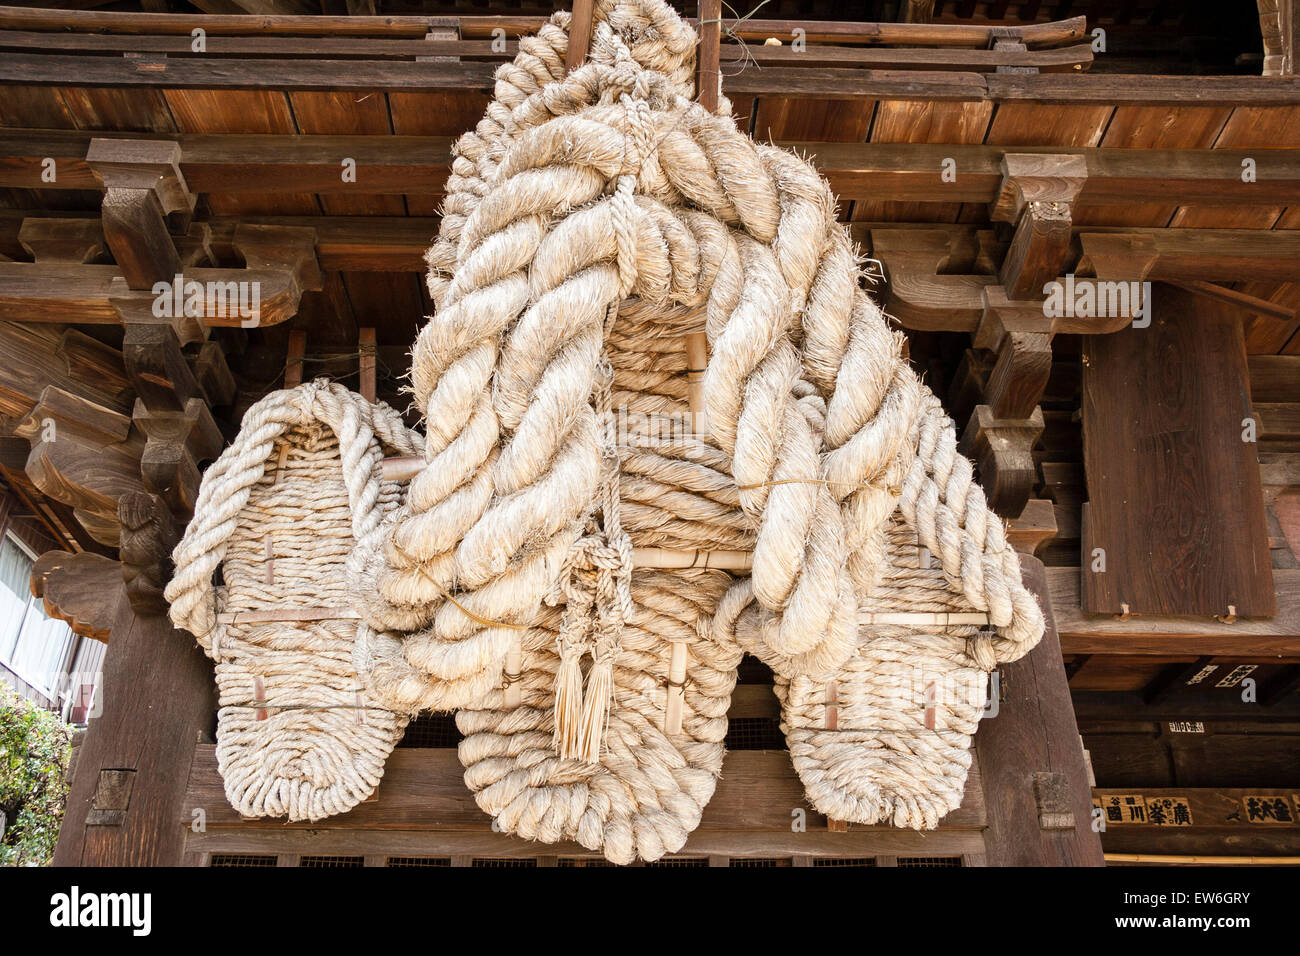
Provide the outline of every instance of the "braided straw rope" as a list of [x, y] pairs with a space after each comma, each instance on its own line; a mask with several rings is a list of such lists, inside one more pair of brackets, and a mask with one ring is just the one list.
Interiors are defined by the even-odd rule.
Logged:
[[[372, 689], [395, 711], [460, 708], [466, 781], [502, 830], [547, 841], [573, 838], [621, 863], [680, 849], [713, 788], [737, 650], [728, 633], [752, 599], [746, 643], [786, 681], [821, 683], [840, 674], [866, 647], [856, 619], [885, 571], [885, 523], [898, 506], [942, 563], [942, 580], [991, 616], [1005, 655], [1024, 652], [1041, 631], [1041, 614], [1020, 583], [1016, 559], [929, 396], [902, 359], [900, 339], [860, 287], [856, 258], [825, 182], [798, 156], [752, 142], [735, 128], [724, 100], [715, 116], [690, 100], [695, 36], [662, 0], [598, 1], [590, 60], [565, 76], [568, 14], [558, 14], [498, 72], [494, 99], [477, 129], [457, 142], [441, 233], [427, 256], [435, 313], [416, 340], [412, 372], [415, 399], [427, 422], [424, 463], [405, 504], [358, 544], [352, 563], [355, 602], [374, 631]], [[723, 591], [728, 577], [710, 572], [629, 572], [629, 545], [713, 549], [721, 544], [754, 552], [752, 577]], [[710, 352], [703, 383], [710, 441], [666, 444], [649, 435], [655, 422], [683, 419], [689, 383], [680, 336], [704, 328]], [[675, 645], [690, 642], [688, 673], [659, 698]], [[613, 408], [645, 417], [613, 449], [607, 413]], [[664, 708], [673, 692], [683, 696], [681, 727], [670, 727]], [[962, 648], [980, 646], [985, 665], [993, 646], [962, 637]]]
[[[248, 409], [238, 438], [205, 473], [192, 522], [173, 554], [177, 572], [165, 591], [173, 623], [190, 631], [215, 661], [219, 695], [217, 757], [228, 800], [242, 815], [314, 820], [346, 811], [369, 796], [382, 778], [385, 759], [401, 735], [408, 719], [385, 708], [366, 689], [358, 670], [355, 620], [226, 622], [232, 612], [348, 607], [345, 563], [357, 537], [372, 530], [401, 499], [398, 486], [379, 477], [383, 453], [414, 453], [420, 440], [390, 407], [371, 404], [340, 386], [319, 381], [269, 395]], [[213, 576], [219, 566], [226, 586], [214, 588]]]
[[859, 270], [846, 232], [835, 223], [833, 196], [811, 165], [779, 149], [753, 143], [724, 112], [714, 116], [690, 100], [694, 34], [662, 0], [597, 3], [591, 58], [571, 75], [562, 75], [567, 15], [557, 15], [498, 75], [495, 100], [476, 131], [459, 141], [441, 234], [429, 256], [436, 314], [418, 335], [412, 373], [416, 401], [427, 420], [425, 467], [412, 483], [407, 504], [364, 546], [355, 593], [371, 625], [411, 633], [375, 659], [383, 695], [396, 708], [466, 706], [500, 681], [507, 647], [536, 615], [587, 525], [605, 474], [592, 387], [610, 342], [609, 311], [656, 311], [666, 329], [703, 323], [712, 350], [703, 385], [711, 429], [721, 451], [729, 455], [742, 509], [756, 531], [752, 593], [780, 622], [765, 637], [796, 672], [830, 674], [855, 650], [857, 602], [878, 576], [883, 553], [880, 527], [900, 492], [882, 479], [889, 464], [906, 453], [921, 389], [901, 356], [901, 342], [857, 284]]
[[[466, 783], [501, 831], [543, 841], [574, 840], [618, 863], [653, 859], [680, 850], [712, 794], [725, 752], [726, 718], [741, 652], [733, 640], [714, 640], [709, 617], [734, 583], [726, 572], [699, 569], [676, 571], [637, 570], [631, 575], [631, 606], [612, 656], [612, 704], [598, 762], [562, 758], [556, 745], [556, 686], [562, 665], [564, 621], [574, 610], [572, 594], [553, 594], [533, 626], [519, 635], [505, 684], [457, 713]], [[620, 316], [620, 331], [612, 334], [613, 394], [627, 413], [617, 426], [622, 521], [634, 546], [697, 549], [720, 539], [740, 549], [752, 549], [754, 537], [741, 510], [726, 458], [716, 447], [681, 433], [688, 416], [688, 377], [681, 337], [654, 338], [655, 320]], [[680, 707], [680, 721], [670, 724], [673, 694]], [[683, 664], [674, 678], [674, 650]]]

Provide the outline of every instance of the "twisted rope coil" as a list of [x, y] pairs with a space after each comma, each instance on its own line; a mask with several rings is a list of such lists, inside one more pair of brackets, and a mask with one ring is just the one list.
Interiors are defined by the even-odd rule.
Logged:
[[921, 390], [901, 356], [901, 341], [856, 283], [859, 270], [846, 232], [835, 223], [830, 189], [809, 165], [781, 150], [755, 144], [725, 115], [711, 115], [689, 98], [694, 35], [661, 0], [599, 4], [590, 62], [566, 77], [562, 72], [566, 17], [558, 16], [499, 74], [495, 101], [476, 131], [458, 143], [442, 232], [428, 258], [436, 313], [419, 335], [413, 361], [414, 392], [427, 423], [424, 471], [413, 481], [407, 504], [371, 542], [358, 592], [371, 625], [408, 632], [387, 691], [395, 706], [461, 707], [498, 680], [513, 627], [528, 626], [590, 517], [600, 478], [599, 427], [591, 400], [608, 309], [660, 311], [668, 323], [703, 320], [712, 351], [704, 384], [711, 429], [740, 489], [740, 506], [755, 530], [753, 592], [782, 624], [769, 633], [773, 654], [788, 657], [796, 670], [828, 674], [854, 652], [857, 597], [874, 582], [883, 556], [879, 528], [900, 493], [881, 479], [889, 463], [904, 453]]
[[[367, 690], [356, 659], [356, 621], [225, 623], [219, 613], [348, 606], [345, 564], [357, 537], [372, 530], [401, 499], [396, 483], [382, 481], [380, 465], [384, 453], [415, 453], [419, 439], [388, 406], [374, 405], [339, 386], [319, 381], [270, 394], [247, 410], [239, 437], [204, 474], [194, 518], [173, 554], [177, 572], [165, 591], [174, 625], [189, 630], [215, 661], [219, 698], [216, 756], [229, 802], [243, 815], [314, 820], [346, 811], [371, 795], [383, 774], [384, 761], [406, 727], [407, 718], [384, 707]], [[213, 576], [220, 567], [225, 587], [214, 587]]]
[[[458, 708], [467, 783], [502, 830], [541, 840], [575, 839], [619, 862], [675, 851], [697, 823], [721, 763], [726, 708], [742, 646], [774, 667], [795, 763], [815, 804], [835, 816], [933, 827], [956, 791], [974, 722], [967, 710], [944, 718], [951, 738], [926, 761], [904, 759], [917, 728], [904, 721], [884, 748], [875, 724], [896, 721], [907, 701], [877, 684], [902, 661], [981, 671], [1026, 651], [1042, 632], [1041, 612], [1020, 583], [1017, 560], [957, 449], [952, 426], [902, 358], [902, 341], [861, 288], [859, 266], [826, 184], [804, 160], [738, 133], [723, 103], [715, 116], [690, 100], [695, 36], [661, 0], [598, 3], [590, 62], [565, 76], [568, 14], [557, 14], [498, 74], [495, 97], [476, 130], [458, 141], [440, 236], [427, 256], [435, 314], [419, 333], [412, 364], [413, 393], [426, 422], [422, 469], [403, 504], [358, 533], [347, 567], [353, 605], [366, 617], [354, 646], [371, 694], [395, 713]], [[893, 580], [885, 536], [894, 515], [939, 561], [925, 587], [906, 588], [908, 610], [940, 587], [989, 614], [998, 635], [860, 630], [857, 615]], [[722, 572], [628, 572], [627, 545], [707, 549], [724, 546], [754, 551], [752, 577], [736, 584]], [[657, 434], [690, 415], [681, 335], [704, 328], [710, 346], [703, 386], [711, 438]], [[809, 749], [800, 734], [816, 731], [816, 689], [831, 679], [846, 686], [852, 723]], [[620, 441], [611, 471], [610, 411], [636, 418]], [[675, 646], [690, 651], [684, 680], [668, 679]], [[682, 727], [668, 727], [666, 701], [681, 693]]]

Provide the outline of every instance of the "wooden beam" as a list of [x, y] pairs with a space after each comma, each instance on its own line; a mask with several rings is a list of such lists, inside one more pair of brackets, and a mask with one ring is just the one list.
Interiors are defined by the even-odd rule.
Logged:
[[[279, 189], [324, 193], [352, 192], [357, 185], [343, 182], [338, 173], [341, 158], [352, 157], [365, 172], [367, 193], [436, 195], [444, 192], [452, 137], [252, 134], [171, 134], [182, 150], [181, 169], [193, 192], [262, 192]], [[1088, 176], [1076, 199], [1081, 205], [1127, 205], [1138, 201], [1223, 206], [1300, 204], [1300, 149], [1146, 149], [1015, 147], [1018, 155], [1069, 155], [1083, 158]], [[808, 155], [841, 198], [875, 198], [884, 193], [899, 202], [994, 204], [1003, 189], [1005, 148], [983, 145], [834, 143], [782, 140], [776, 144]], [[140, 134], [67, 130], [8, 129], [0, 145], [0, 185], [34, 189], [100, 189], [100, 182], [84, 159], [91, 139], [138, 139]], [[1242, 159], [1255, 159], [1259, 182], [1241, 182]], [[950, 183], [940, 177], [945, 158], [951, 158], [961, 173]], [[45, 157], [56, 160], [58, 176], [54, 182], [43, 181]], [[728, 92], [739, 93], [728, 79]]]
[[[1120, 74], [1001, 73], [844, 69], [817, 67], [773, 67], [738, 72], [728, 83], [732, 93], [748, 95], [789, 95], [812, 98], [920, 100], [954, 102], [1026, 102], [1068, 105], [1104, 104], [1113, 105], [1293, 106], [1300, 103], [1300, 81], [1295, 77], [1201, 77], [1194, 86], [1178, 76], [1128, 76]], [[149, 61], [147, 70], [132, 58], [57, 54], [8, 53], [0, 61], [0, 83], [52, 87], [73, 86], [148, 89], [216, 89], [314, 91], [491, 92], [496, 64], [490, 62], [449, 64], [370, 60], [290, 60], [168, 57]]]
[[[883, 70], [934, 70], [990, 72], [1009, 67], [1048, 71], [1076, 71], [1089, 67], [1094, 60], [1090, 43], [1047, 49], [1026, 49], [1022, 43], [1014, 49], [887, 47], [814, 44], [797, 51], [784, 46], [723, 44], [719, 60], [734, 65], [750, 64], [759, 69], [774, 67], [832, 67]], [[518, 42], [457, 39], [454, 18], [448, 18], [449, 27], [432, 27], [422, 40], [355, 37], [318, 38], [262, 36], [256, 37], [206, 37], [206, 55], [250, 61], [285, 58], [328, 61], [413, 60], [420, 62], [446, 62], [464, 60], [504, 62], [518, 54]], [[50, 33], [0, 30], [0, 50], [40, 53], [141, 54], [191, 56], [193, 40], [190, 36], [131, 36], [91, 33]], [[843, 38], [838, 42], [845, 45], [853, 38]]]
[[359, 329], [359, 391], [368, 402], [372, 403], [376, 401], [376, 333], [373, 327]]
[[574, 0], [570, 24], [568, 45], [566, 49], [565, 64], [566, 72], [571, 72], [584, 62], [587, 56], [594, 24], [594, 0]]
[[1080, 573], [1078, 568], [1048, 568], [1053, 607], [1064, 654], [1127, 655], [1165, 657], [1230, 653], [1237, 656], [1300, 660], [1300, 569], [1277, 569], [1273, 571], [1277, 609], [1275, 617], [1240, 618], [1228, 625], [1208, 616], [1136, 615], [1120, 620], [1111, 614], [1089, 614], [1080, 605], [1079, 589]]
[[[759, 19], [747, 17], [727, 20], [728, 34], [747, 40], [761, 40], [774, 35], [788, 35], [794, 27], [805, 28], [809, 42], [844, 42], [871, 45], [919, 45], [985, 48], [993, 36], [993, 27], [976, 24], [919, 24]], [[285, 35], [292, 36], [424, 36], [431, 27], [447, 21], [445, 17], [411, 16], [263, 16], [257, 17], [220, 15], [204, 17], [204, 29], [213, 36]], [[127, 35], [189, 35], [191, 25], [166, 14], [136, 13], [111, 13], [8, 7], [0, 8], [0, 27], [23, 30], [108, 32]], [[1031, 46], [1051, 46], [1083, 40], [1087, 34], [1085, 17], [1079, 16], [1054, 22], [1025, 24], [1014, 28], [1014, 34]], [[535, 33], [548, 19], [542, 16], [463, 16], [455, 18], [464, 37], [491, 37], [497, 28], [511, 34]], [[695, 26], [699, 20], [688, 19]]]
[[[383, 830], [426, 831], [451, 836], [455, 831], [492, 834], [492, 819], [481, 811], [463, 780], [464, 772], [453, 748], [398, 748], [389, 756], [383, 778], [373, 798], [330, 820], [330, 828], [362, 840], [361, 832]], [[817, 831], [825, 832], [826, 818], [806, 805], [802, 784], [784, 751], [733, 750], [727, 753], [715, 793], [705, 809], [697, 833], [742, 832], [774, 839], [810, 837]], [[320, 830], [308, 821], [292, 822], [271, 818], [244, 819], [228, 804], [212, 744], [190, 746], [192, 757], [186, 805], [171, 820], [178, 829], [191, 817], [191, 808], [203, 808], [209, 832], [278, 833]], [[916, 847], [959, 830], [979, 835], [988, 823], [982, 774], [978, 761], [971, 770], [962, 806], [945, 816], [938, 831], [910, 834], [904, 843]], [[886, 835], [907, 833], [885, 823], [872, 826], [852, 825], [850, 833]], [[806, 809], [807, 832], [791, 833], [792, 808]], [[510, 837], [505, 841], [537, 852], [537, 845]], [[755, 792], [764, 794], [760, 801], [753, 798]]]

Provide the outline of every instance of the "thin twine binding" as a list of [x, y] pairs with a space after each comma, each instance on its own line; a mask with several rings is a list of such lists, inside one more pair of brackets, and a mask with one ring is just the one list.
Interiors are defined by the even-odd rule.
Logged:
[[[557, 643], [561, 661], [556, 676], [554, 709], [555, 719], [554, 744], [559, 757], [598, 764], [613, 702], [613, 665], [619, 650], [624, 623], [632, 611], [630, 583], [633, 560], [631, 540], [622, 526], [620, 510], [620, 461], [611, 430], [613, 371], [607, 352], [600, 361], [594, 393], [597, 416], [602, 425], [601, 443], [606, 475], [601, 487], [601, 519], [588, 518], [586, 533], [570, 551], [565, 570], [566, 607]], [[590, 651], [593, 660], [584, 689], [580, 661]], [[610, 304], [605, 325], [606, 338], [617, 316], [617, 304]]]

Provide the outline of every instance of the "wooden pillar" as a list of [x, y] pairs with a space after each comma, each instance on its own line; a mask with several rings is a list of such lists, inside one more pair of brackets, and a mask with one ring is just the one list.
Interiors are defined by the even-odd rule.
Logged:
[[78, 758], [54, 860], [56, 866], [167, 866], [180, 864], [188, 812], [183, 806], [189, 768], [196, 744], [209, 733], [215, 708], [212, 668], [191, 636], [173, 629], [166, 617], [153, 613], [139, 614], [126, 598], [126, 589], [118, 577], [115, 591], [101, 591], [103, 601], [117, 608], [104, 664], [101, 715], [92, 719]]
[[996, 715], [981, 721], [975, 741], [985, 795], [988, 829], [985, 835], [986, 861], [990, 866], [1103, 866], [1100, 835], [1092, 829], [1090, 784], [1051, 608], [1045, 568], [1036, 558], [1021, 555], [1022, 574], [1025, 585], [1040, 598], [1048, 625], [1040, 645], [1019, 661], [998, 667], [1000, 698]]

